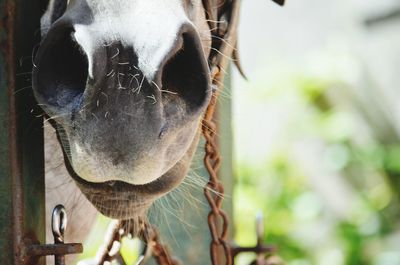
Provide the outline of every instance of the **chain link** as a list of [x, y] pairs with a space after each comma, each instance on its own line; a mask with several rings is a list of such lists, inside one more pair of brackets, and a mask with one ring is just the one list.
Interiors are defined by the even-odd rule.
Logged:
[[216, 142], [216, 133], [217, 127], [213, 119], [217, 97], [215, 93], [214, 93], [202, 124], [202, 132], [206, 141], [205, 146], [205, 151], [204, 164], [209, 174], [209, 181], [204, 189], [204, 194], [210, 206], [210, 211], [208, 215], [208, 224], [211, 234], [210, 253], [212, 264], [217, 265], [222, 264], [220, 258], [220, 253], [225, 253], [225, 265], [232, 265], [232, 258], [228, 241], [228, 225], [229, 223], [227, 215], [222, 209], [222, 205], [224, 193], [224, 189], [222, 184], [218, 178], [218, 172], [220, 168], [221, 160], [219, 149]]
[[150, 240], [149, 240], [152, 250], [152, 254], [155, 259], [159, 265], [182, 265], [182, 263], [177, 259], [171, 256], [169, 250], [166, 246], [161, 243], [157, 229], [153, 226], [151, 229]]
[[[97, 252], [95, 260], [95, 264], [102, 265], [106, 262], [110, 262], [114, 260], [118, 261], [118, 264], [124, 265], [126, 263], [123, 259], [120, 253], [121, 241], [123, 237], [127, 236], [133, 232], [129, 230], [128, 224], [131, 222], [127, 221], [113, 220], [110, 224], [107, 231], [102, 245]], [[141, 223], [141, 233], [145, 242], [150, 249], [153, 257], [159, 265], [183, 265], [180, 261], [172, 257], [168, 249], [160, 240], [159, 234], [157, 228], [146, 223]]]
[[[224, 252], [225, 258], [225, 265], [232, 265], [232, 258], [230, 252], [230, 247], [228, 243], [228, 226], [229, 222], [226, 214], [222, 209], [222, 205], [224, 193], [224, 188], [218, 177], [218, 173], [221, 163], [221, 159], [219, 149], [216, 142], [216, 135], [217, 127], [214, 121], [214, 113], [217, 101], [217, 89], [213, 89], [214, 93], [213, 94], [202, 123], [202, 132], [206, 141], [205, 146], [205, 151], [204, 164], [209, 174], [209, 181], [204, 188], [204, 194], [210, 207], [210, 211], [207, 219], [211, 236], [210, 249], [210, 256], [213, 265], [217, 265], [221, 264], [221, 259], [220, 254]], [[220, 74], [219, 67], [214, 67], [215, 77]]]

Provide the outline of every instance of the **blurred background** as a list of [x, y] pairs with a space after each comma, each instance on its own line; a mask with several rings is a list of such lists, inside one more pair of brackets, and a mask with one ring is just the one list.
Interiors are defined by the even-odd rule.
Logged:
[[[260, 209], [265, 215], [265, 241], [279, 246], [279, 255], [290, 265], [360, 265], [400, 265], [400, 99], [400, 0], [367, 1], [363, 0], [338, 0], [332, 1], [288, 0], [284, 9], [266, 0], [243, 1], [239, 39], [239, 49], [243, 67], [248, 77], [246, 82], [234, 69], [232, 98], [233, 102], [235, 184], [233, 198], [236, 241], [244, 246], [256, 243], [254, 218]], [[238, 264], [249, 264], [253, 257], [244, 255]]]

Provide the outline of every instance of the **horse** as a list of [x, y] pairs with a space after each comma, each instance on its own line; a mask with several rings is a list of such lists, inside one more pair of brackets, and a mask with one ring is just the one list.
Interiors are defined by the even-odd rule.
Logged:
[[[235, 56], [234, 49], [235, 43], [228, 43], [229, 51], [225, 54], [214, 47], [214, 42], [225, 41], [212, 33], [221, 27], [218, 14], [232, 5], [232, 1], [212, 0], [50, 0], [48, 7], [41, 20], [42, 41], [36, 53], [32, 75], [33, 91], [38, 103], [42, 108], [54, 130], [46, 129], [46, 163], [49, 169], [46, 175], [46, 185], [63, 189], [48, 189], [47, 198], [49, 208], [64, 198], [67, 208], [73, 208], [74, 201], [68, 194], [83, 194], [87, 200], [80, 200], [86, 205], [75, 212], [77, 222], [69, 224], [71, 233], [65, 237], [80, 240], [83, 236], [76, 231], [89, 229], [97, 211], [110, 218], [123, 220], [144, 218], [149, 207], [159, 198], [176, 188], [186, 176], [199, 140], [202, 117], [213, 95], [211, 75], [211, 55], [220, 53], [226, 57]], [[56, 165], [61, 159], [65, 167]]]
[[[51, 0], [41, 21], [42, 29], [42, 41], [34, 59], [33, 76], [33, 90], [38, 103], [47, 115], [56, 132], [57, 140], [47, 129], [46, 138], [46, 148], [53, 155], [45, 157], [49, 164], [54, 163], [61, 146], [67, 173], [62, 168], [50, 171], [46, 178], [51, 187], [59, 186], [71, 177], [75, 181], [63, 185], [64, 195], [49, 190], [48, 201], [57, 201], [56, 197], [68, 196], [75, 184], [86, 198], [100, 213], [115, 219], [137, 219], [145, 214], [154, 201], [179, 185], [187, 173], [198, 142], [202, 115], [210, 100], [211, 92], [210, 71], [207, 60], [211, 52], [212, 36], [203, 3], [199, 0], [159, 0], [155, 1], [139, 0], [124, 1], [74, 0], [67, 1]], [[95, 218], [85, 210], [88, 223]]]

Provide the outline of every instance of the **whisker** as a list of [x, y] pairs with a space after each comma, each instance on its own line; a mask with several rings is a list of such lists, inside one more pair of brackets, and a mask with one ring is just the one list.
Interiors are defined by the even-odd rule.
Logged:
[[119, 55], [120, 53], [120, 52], [119, 48], [116, 48], [117, 50], [116, 54], [111, 57], [111, 59], [113, 59]]
[[153, 81], [152, 82], [160, 92], [163, 92], [172, 94], [177, 95], [178, 93], [166, 90], [159, 89], [161, 88]]

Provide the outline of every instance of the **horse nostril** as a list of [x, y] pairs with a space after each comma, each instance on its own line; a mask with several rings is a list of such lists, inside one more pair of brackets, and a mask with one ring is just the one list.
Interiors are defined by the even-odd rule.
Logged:
[[181, 100], [175, 100], [174, 102], [182, 102], [184, 109], [191, 114], [203, 109], [208, 101], [210, 93], [210, 79], [208, 66], [203, 51], [200, 39], [196, 31], [190, 27], [185, 27], [181, 34], [182, 42], [177, 44], [181, 47], [176, 53], [171, 56], [162, 69], [162, 84], [163, 90], [168, 90], [165, 92], [173, 92], [171, 93], [164, 93], [164, 96], [169, 103], [174, 94]]
[[49, 32], [49, 36], [44, 41], [39, 49], [37, 59], [36, 57], [37, 64], [33, 72], [33, 88], [39, 103], [43, 104], [45, 109], [56, 115], [60, 113], [70, 112], [74, 109], [78, 108], [85, 89], [88, 76], [88, 65], [87, 58], [80, 47], [74, 39], [72, 35], [73, 32], [70, 28], [56, 31]]

